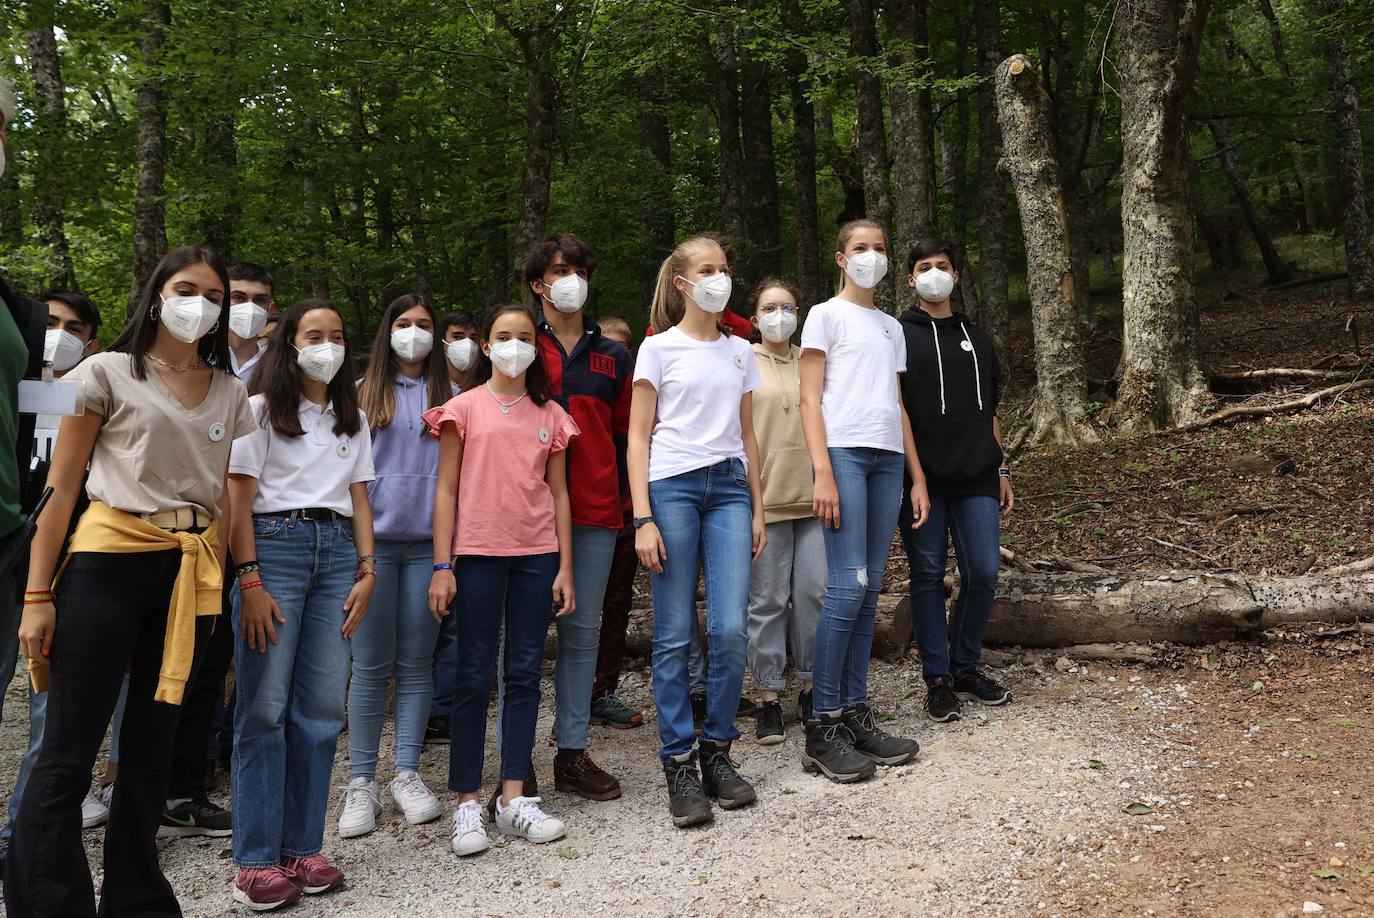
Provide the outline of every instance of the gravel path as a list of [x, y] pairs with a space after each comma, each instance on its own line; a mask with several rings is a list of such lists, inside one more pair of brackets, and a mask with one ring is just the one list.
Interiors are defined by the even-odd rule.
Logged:
[[[623, 732], [593, 727], [592, 752], [626, 787], [621, 800], [599, 804], [551, 792], [544, 804], [570, 826], [566, 840], [547, 847], [515, 842], [460, 861], [448, 848], [449, 818], [411, 828], [388, 808], [377, 833], [345, 842], [328, 830], [325, 850], [349, 876], [347, 890], [292, 908], [294, 915], [524, 915], [541, 913], [718, 915], [727, 914], [869, 914], [1020, 915], [1032, 910], [1119, 826], [1121, 806], [1149, 784], [1151, 751], [1106, 700], [1126, 682], [1130, 669], [1060, 672], [1021, 662], [992, 672], [1018, 694], [1009, 708], [976, 710], [956, 724], [933, 725], [923, 717], [915, 666], [874, 663], [871, 680], [878, 708], [894, 715], [884, 726], [919, 737], [923, 753], [912, 766], [880, 770], [877, 779], [848, 789], [805, 774], [799, 765], [800, 729], [789, 721], [787, 742], [767, 749], [752, 741], [752, 721], [744, 721], [734, 757], [759, 790], [759, 804], [734, 813], [720, 813], [709, 828], [677, 831], [668, 822], [654, 726]], [[188, 915], [248, 914], [231, 903], [228, 891], [234, 870], [223, 839], [163, 842], [163, 863]], [[10, 687], [0, 749], [0, 781], [9, 786], [24, 744], [25, 704], [19, 679]], [[436, 792], [446, 784], [447, 746], [426, 748], [422, 772]], [[632, 704], [652, 707], [645, 671], [628, 672], [622, 694]], [[551, 750], [540, 742], [535, 765], [551, 785]], [[334, 785], [347, 783], [346, 739], [341, 740]], [[552, 726], [551, 684], [546, 680], [541, 736]], [[99, 865], [101, 833], [86, 833], [92, 864]], [[1111, 761], [1111, 776], [1088, 765], [1089, 760]], [[1143, 782], [1128, 791], [1117, 784], [1128, 774]]]

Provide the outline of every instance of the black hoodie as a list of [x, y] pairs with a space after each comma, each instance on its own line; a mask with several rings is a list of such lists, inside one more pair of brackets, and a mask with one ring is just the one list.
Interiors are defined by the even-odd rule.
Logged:
[[950, 496], [985, 495], [996, 497], [1000, 494], [998, 475], [1002, 452], [992, 429], [1001, 390], [1001, 373], [990, 337], [959, 312], [937, 320], [918, 306], [908, 309], [900, 318], [906, 340], [907, 370], [902, 378], [902, 393], [929, 493]]

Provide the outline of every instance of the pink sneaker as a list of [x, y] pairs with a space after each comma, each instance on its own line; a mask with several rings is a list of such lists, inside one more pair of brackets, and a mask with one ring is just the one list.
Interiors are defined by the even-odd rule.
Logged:
[[239, 868], [233, 887], [233, 899], [255, 911], [273, 910], [291, 904], [300, 898], [301, 891], [281, 867], [264, 868]]
[[321, 854], [316, 854], [308, 857], [298, 858], [283, 858], [281, 865], [282, 871], [305, 893], [309, 895], [321, 894], [342, 887], [344, 883], [344, 874]]

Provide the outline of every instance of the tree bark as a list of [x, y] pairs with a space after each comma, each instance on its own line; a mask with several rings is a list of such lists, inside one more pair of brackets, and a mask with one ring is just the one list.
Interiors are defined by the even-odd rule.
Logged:
[[167, 250], [165, 215], [166, 105], [163, 83], [163, 48], [171, 23], [170, 4], [161, 0], [149, 0], [145, 7], [144, 30], [139, 43], [139, 72], [136, 95], [136, 109], [138, 122], [133, 237], [132, 289], [130, 307]]
[[1016, 192], [1027, 259], [1036, 359], [1037, 386], [1032, 415], [1032, 439], [1075, 444], [1097, 440], [1087, 409], [1087, 384], [1076, 318], [1067, 224], [1057, 158], [1052, 141], [1050, 101], [1029, 59], [1015, 54], [1000, 66], [996, 75], [998, 114], [1004, 148], [1002, 162]]
[[1196, 645], [1251, 635], [1271, 625], [1301, 621], [1345, 622], [1374, 615], [1374, 577], [1325, 577], [1261, 578], [1182, 571], [1166, 573], [1082, 574], [1004, 574], [999, 583], [999, 593], [985, 637], [989, 643], [1042, 647], [1097, 642], [1172, 642]]
[[[927, 76], [924, 61], [929, 57], [926, 0], [891, 0], [886, 4], [885, 21], [888, 32], [891, 64], [899, 70], [891, 81], [889, 92], [893, 140], [891, 166], [892, 200], [890, 257], [894, 274], [902, 274], [906, 256], [914, 242], [935, 236], [936, 214], [936, 172], [932, 154], [933, 127], [921, 103], [922, 82]], [[878, 100], [877, 125], [881, 128], [881, 104]], [[869, 185], [866, 159], [865, 185]]]
[[[807, 94], [807, 59], [802, 50], [794, 46], [789, 49], [786, 58], [793, 125], [792, 149], [794, 173], [798, 274], [805, 302], [810, 305], [826, 299], [824, 277], [821, 269], [818, 195], [817, 190], [817, 146], [814, 108]], [[799, 0], [783, 0], [783, 15], [794, 31], [803, 35], [811, 34], [804, 20]]]
[[[948, 233], [950, 242], [955, 246], [958, 266], [966, 266], [967, 233], [970, 209], [968, 176], [969, 118], [969, 88], [958, 89], [955, 97], [953, 139], [950, 144], [951, 178], [950, 208], [952, 220]], [[972, 19], [956, 8], [954, 19], [956, 34], [954, 59], [955, 73], [960, 79], [969, 76], [968, 61], [969, 50], [974, 43]], [[973, 272], [962, 269], [951, 303], [953, 307], [970, 315], [978, 322], [981, 318], [977, 291]]]
[[1123, 267], [1123, 369], [1112, 419], [1125, 431], [1146, 431], [1185, 423], [1203, 415], [1209, 401], [1206, 377], [1201, 368], [1198, 341], [1198, 311], [1193, 284], [1193, 222], [1189, 197], [1189, 151], [1184, 108], [1196, 75], [1198, 52], [1209, 0], [1141, 0], [1118, 8], [1118, 62], [1121, 96]]
[[1005, 177], [998, 168], [1002, 152], [1001, 132], [998, 125], [994, 80], [997, 68], [1002, 59], [999, 0], [975, 0], [975, 22], [980, 82], [978, 92], [979, 154], [979, 263], [980, 323], [992, 338], [1004, 378], [1010, 377], [1010, 318], [1008, 302], [1008, 286]]
[[[205, 169], [205, 176], [212, 184], [200, 227], [200, 241], [226, 259], [232, 259], [234, 241], [241, 215], [241, 207], [236, 178], [238, 164], [234, 117], [231, 109], [208, 114], [203, 123], [202, 158]], [[217, 100], [220, 104], [230, 103], [229, 97]], [[231, 92], [226, 85], [225, 92]]]
[[[1334, 95], [1341, 225], [1351, 292], [1358, 297], [1374, 296], [1374, 258], [1371, 254], [1369, 222], [1364, 181], [1364, 160], [1357, 89], [1353, 79], [1352, 60], [1346, 37], [1337, 24], [1330, 40], [1331, 80]], [[1344, 0], [1322, 0], [1327, 13], [1339, 13], [1345, 5]]]
[[527, 84], [525, 105], [526, 121], [525, 157], [521, 183], [521, 208], [515, 231], [514, 249], [517, 259], [523, 259], [526, 252], [546, 234], [550, 201], [550, 192], [557, 109], [557, 89], [554, 78], [553, 50], [555, 30], [553, 23], [546, 22], [533, 26], [512, 29], [521, 51], [526, 70]]
[[1208, 126], [1218, 152], [1220, 164], [1246, 225], [1255, 241], [1263, 261], [1269, 284], [1284, 283], [1294, 275], [1279, 254], [1268, 232], [1261, 221], [1248, 190], [1240, 174], [1239, 153], [1231, 143], [1225, 125], [1214, 118], [1208, 120]]
[[35, 201], [34, 213], [40, 242], [48, 249], [55, 267], [44, 275], [43, 286], [61, 290], [79, 290], [65, 231], [65, 210], [63, 196], [64, 155], [67, 142], [67, 121], [60, 58], [54, 31], [55, 10], [52, 0], [31, 0], [28, 4], [28, 28], [25, 37], [33, 80], [41, 105], [37, 126], [37, 141], [33, 166]]
[[[872, 0], [848, 0], [850, 28], [850, 55], [854, 62], [853, 76], [855, 85], [857, 114], [856, 140], [863, 181], [866, 217], [891, 230], [892, 224], [892, 201], [889, 188], [889, 158], [886, 145], [886, 131], [880, 81], [874, 70], [878, 49]], [[878, 308], [891, 312], [895, 305], [893, 279], [896, 272], [890, 271], [875, 293]], [[889, 259], [893, 258], [895, 253], [889, 237]]]
[[[770, 71], [766, 62], [750, 48], [751, 33], [747, 27], [741, 31], [741, 42], [738, 50], [740, 82], [740, 105], [746, 226], [743, 240], [747, 266], [752, 267], [754, 276], [778, 269], [781, 253], [781, 228], [779, 190], [775, 163]], [[757, 10], [760, 0], [746, 0], [745, 10]]]
[[726, 233], [736, 240], [743, 231], [743, 156], [740, 136], [739, 77], [733, 30], [729, 23], [724, 22], [711, 49], [716, 66], [716, 110], [719, 140], [719, 170], [722, 224]]

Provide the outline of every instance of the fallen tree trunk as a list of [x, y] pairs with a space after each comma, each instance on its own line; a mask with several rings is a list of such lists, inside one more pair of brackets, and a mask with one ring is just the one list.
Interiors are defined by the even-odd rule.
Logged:
[[1168, 642], [1202, 644], [1251, 635], [1271, 625], [1307, 621], [1351, 622], [1359, 618], [1374, 618], [1374, 577], [1329, 578], [1318, 576], [1283, 578], [1248, 578], [1244, 576], [1175, 571], [1166, 573], [1090, 574], [1005, 574], [985, 638], [990, 643], [1045, 647], [1104, 642]]

